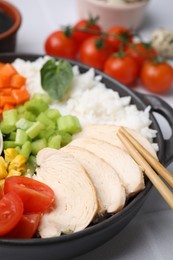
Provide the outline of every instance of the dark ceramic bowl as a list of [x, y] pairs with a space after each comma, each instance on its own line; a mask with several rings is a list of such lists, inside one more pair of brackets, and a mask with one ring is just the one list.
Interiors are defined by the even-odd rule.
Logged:
[[[145, 200], [152, 186], [151, 182], [147, 179], [146, 184], [146, 188], [133, 198], [122, 211], [93, 226], [91, 226], [82, 231], [67, 235], [45, 239], [38, 239], [38, 238], [27, 240], [12, 240], [0, 239], [0, 259], [5, 260], [44, 260], [51, 259], [49, 260], [69, 259], [87, 252], [103, 244], [116, 235], [133, 219]], [[173, 153], [172, 149], [173, 145], [173, 134], [168, 140], [164, 140], [162, 133], [156, 120], [153, 115], [153, 111], [161, 114], [165, 117], [172, 128], [173, 128], [173, 111], [171, 107], [161, 99], [151, 95], [140, 95], [127, 88], [118, 82], [98, 71], [95, 73], [102, 75], [103, 79], [101, 80], [110, 88], [119, 92], [120, 96], [131, 96], [133, 105], [134, 103], [140, 110], [144, 110], [149, 104], [151, 107], [150, 119], [152, 120], [152, 128], [159, 132], [155, 141], [158, 143], [160, 150], [158, 154], [159, 159], [164, 166], [168, 166], [169, 163], [173, 161]], [[34, 55], [11, 55], [8, 54], [4, 55], [0, 55], [0, 61], [11, 62], [18, 57], [23, 59], [33, 61], [40, 56]], [[88, 70], [88, 67], [75, 62], [71, 62], [72, 65], [78, 65], [81, 72]]]
[[0, 0], [0, 12], [1, 22], [0, 26], [1, 30], [3, 28], [2, 32], [0, 34], [0, 53], [5, 52], [14, 52], [15, 50], [17, 33], [20, 27], [21, 23], [21, 15], [19, 11], [15, 6], [8, 2]]

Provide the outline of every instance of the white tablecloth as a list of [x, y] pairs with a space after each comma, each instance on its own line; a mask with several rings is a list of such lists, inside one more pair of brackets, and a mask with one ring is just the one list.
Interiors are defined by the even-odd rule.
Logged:
[[[104, 245], [85, 255], [77, 258], [79, 260], [94, 260], [98, 259], [103, 260], [113, 260], [117, 259], [128, 260], [166, 260], [173, 259], [173, 214], [156, 190], [154, 188], [150, 193], [143, 207], [135, 218], [119, 235]], [[44, 54], [44, 42], [46, 38], [51, 32], [56, 30], [63, 25], [73, 24], [78, 20], [76, 9], [76, 5], [75, 0], [11, 0], [12, 3], [18, 7], [22, 14], [23, 19], [21, 28], [18, 34], [17, 49], [15, 50], [19, 53], [29, 53]], [[173, 30], [173, 0], [152, 0], [147, 11], [146, 18], [140, 30], [141, 34], [147, 39], [152, 31], [159, 27], [165, 27]], [[173, 89], [161, 97], [173, 107]], [[167, 136], [171, 132], [164, 120], [161, 120], [161, 127], [165, 136]], [[171, 172], [173, 172], [173, 163], [168, 167]], [[145, 92], [141, 87], [138, 91]]]

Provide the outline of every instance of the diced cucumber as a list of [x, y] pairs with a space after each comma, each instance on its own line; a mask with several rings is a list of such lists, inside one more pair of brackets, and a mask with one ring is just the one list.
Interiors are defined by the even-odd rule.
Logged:
[[30, 121], [24, 118], [20, 118], [16, 123], [16, 128], [20, 128], [21, 129], [26, 130], [33, 125], [33, 122]]
[[15, 139], [16, 147], [17, 145], [21, 146], [28, 140], [28, 136], [25, 131], [21, 129], [17, 129], [16, 134], [16, 138]]
[[9, 136], [9, 140], [11, 141], [15, 141], [16, 137], [16, 132], [11, 132]]
[[58, 118], [61, 116], [60, 112], [58, 110], [54, 109], [49, 109], [45, 111], [45, 113], [47, 116], [48, 117], [53, 121], [56, 123]]
[[0, 125], [1, 132], [4, 134], [9, 134], [15, 130], [16, 128], [15, 124], [13, 125], [7, 123], [3, 121], [2, 121]]
[[45, 93], [46, 94], [42, 93], [37, 93], [32, 96], [32, 100], [41, 100], [46, 103], [49, 104], [50, 104], [52, 100], [50, 96], [49, 95]]
[[36, 115], [38, 115], [42, 112], [43, 112], [48, 109], [48, 104], [45, 102], [41, 100], [34, 101], [36, 100], [31, 100], [25, 103], [25, 105], [26, 109], [30, 112]]
[[20, 153], [20, 149], [21, 151], [20, 146], [16, 146], [15, 149], [18, 153]]
[[28, 141], [24, 143], [21, 148], [20, 153], [21, 154], [24, 156], [25, 156], [26, 159], [28, 159], [31, 153], [32, 148], [31, 143], [32, 142]]
[[13, 109], [9, 110], [3, 111], [3, 122], [4, 122], [9, 125], [15, 125], [18, 119], [17, 113], [17, 109]]
[[27, 120], [34, 122], [36, 119], [36, 115], [35, 115], [32, 113], [28, 111], [25, 111], [25, 112], [18, 115], [19, 120], [21, 118], [25, 118]]
[[16, 145], [15, 141], [4, 141], [3, 144], [3, 149], [11, 148], [15, 148], [16, 146]]
[[33, 155], [37, 155], [38, 152], [42, 149], [47, 147], [47, 142], [45, 138], [41, 138], [43, 139], [37, 139], [37, 140], [32, 142], [31, 145], [31, 151]]
[[27, 170], [25, 174], [26, 176], [26, 174], [30, 174], [31, 176], [35, 173], [36, 165], [37, 167], [36, 161], [36, 157], [32, 155], [30, 155], [29, 159], [28, 157], [27, 166]]
[[19, 105], [18, 107], [17, 105], [17, 110], [18, 114], [24, 113], [26, 110], [25, 106], [23, 105]]
[[48, 147], [56, 149], [60, 149], [61, 145], [61, 136], [59, 135], [55, 135], [57, 136], [51, 136], [48, 140]]
[[38, 138], [46, 138], [47, 139], [55, 133], [55, 129], [50, 127], [46, 128], [48, 129], [44, 129], [39, 133]]
[[78, 118], [76, 116], [66, 115], [68, 116], [63, 116], [59, 118], [58, 117], [57, 123], [59, 132], [60, 131], [64, 131], [69, 133], [72, 134], [79, 132], [81, 129], [81, 128]]
[[32, 139], [36, 138], [35, 137], [39, 135], [40, 131], [44, 129], [45, 127], [42, 123], [38, 122], [34, 122], [32, 126], [26, 130], [27, 135]]
[[68, 133], [63, 131], [59, 131], [59, 133], [61, 136], [61, 146], [65, 146], [66, 145], [72, 141], [72, 136]]
[[49, 119], [43, 111], [42, 113], [40, 113], [36, 119], [37, 121], [43, 124], [48, 127], [55, 129], [55, 124], [50, 118]]

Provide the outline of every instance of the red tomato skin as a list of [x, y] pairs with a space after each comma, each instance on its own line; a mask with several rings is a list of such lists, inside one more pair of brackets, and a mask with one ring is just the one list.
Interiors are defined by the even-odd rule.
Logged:
[[112, 53], [112, 49], [107, 42], [108, 41], [104, 41], [103, 46], [102, 48], [97, 48], [96, 45], [96, 41], [101, 39], [100, 38], [100, 37], [95, 36], [93, 37], [92, 37], [83, 42], [80, 49], [80, 61], [85, 64], [89, 66], [93, 67], [97, 69], [102, 70], [104, 66], [104, 64], [109, 55]]
[[133, 43], [133, 45], [128, 47], [127, 46], [126, 53], [126, 54], [132, 57], [137, 63], [139, 67], [139, 71], [141, 70], [142, 66], [146, 60], [150, 60], [157, 56], [157, 53], [154, 48], [150, 47], [149, 49], [145, 47], [144, 46], [142, 43]]
[[173, 83], [173, 69], [169, 64], [165, 63], [161, 63], [155, 64], [151, 62], [147, 62], [143, 65], [140, 76], [142, 83], [143, 84], [145, 88], [154, 93], [159, 93], [157, 94], [163, 93], [170, 89]]
[[[112, 46], [114, 52], [117, 52], [119, 49], [121, 45], [124, 48], [128, 47], [127, 46], [127, 44], [125, 44], [119, 39], [118, 38], [119, 37], [123, 35], [124, 34], [128, 35], [127, 36], [127, 43], [130, 42], [132, 42], [132, 36], [130, 30], [125, 27], [121, 26], [115, 26], [111, 28], [107, 31], [108, 38], [107, 39], [108, 43]], [[117, 35], [117, 38], [115, 37], [113, 37], [114, 34]]]
[[138, 73], [138, 67], [136, 63], [132, 58], [127, 56], [123, 57], [118, 57], [110, 56], [105, 63], [104, 70], [104, 72], [108, 74], [110, 76], [119, 81], [125, 85], [130, 86], [136, 81]]
[[[73, 34], [74, 39], [80, 44], [86, 40], [87, 39], [91, 37], [96, 35], [100, 35], [101, 33], [101, 27], [97, 24], [90, 24], [90, 21], [88, 20], [82, 19], [84, 20], [81, 20], [74, 25]], [[88, 31], [81, 31], [79, 30], [85, 29], [86, 27], [86, 30], [90, 30]]]
[[16, 193], [21, 199], [23, 201], [24, 207], [24, 213], [42, 213], [46, 211], [53, 205], [54, 201], [54, 193], [52, 189], [48, 186], [45, 184], [35, 180], [34, 179], [22, 176], [14, 176], [7, 178], [5, 181], [4, 188], [4, 192], [5, 194], [12, 191]]
[[0, 201], [2, 199], [3, 195], [3, 191], [1, 185], [0, 187]]
[[23, 214], [23, 205], [22, 201], [18, 195], [12, 192], [4, 195], [0, 201], [0, 236], [2, 236], [11, 231], [17, 224], [21, 219]]
[[3, 237], [6, 238], [13, 238], [24, 239], [28, 239], [32, 238], [35, 234], [38, 228], [40, 222], [41, 216], [41, 214], [39, 213], [35, 214], [29, 214], [23, 215], [21, 219], [13, 229]]
[[78, 51], [78, 48], [76, 43], [74, 39], [70, 36], [66, 36], [63, 31], [56, 31], [49, 35], [45, 42], [45, 50], [46, 54], [56, 56], [62, 57], [70, 59], [75, 59]]

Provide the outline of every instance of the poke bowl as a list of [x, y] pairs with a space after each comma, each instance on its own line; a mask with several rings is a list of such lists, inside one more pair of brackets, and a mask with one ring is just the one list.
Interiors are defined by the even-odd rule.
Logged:
[[[117, 213], [108, 215], [104, 218], [89, 225], [85, 229], [72, 233], [70, 232], [60, 236], [47, 237], [41, 238], [38, 236], [31, 239], [14, 239], [2, 237], [0, 239], [0, 251], [2, 259], [25, 259], [52, 259], [50, 260], [59, 259], [70, 259], [85, 253], [100, 246], [116, 235], [133, 219], [145, 200], [152, 186], [151, 182], [147, 178], [145, 181], [145, 188], [131, 197], [122, 209]], [[151, 121], [150, 128], [157, 131], [157, 134], [153, 141], [158, 144], [159, 150], [157, 155], [159, 160], [164, 166], [168, 166], [173, 159], [172, 147], [173, 143], [173, 135], [167, 140], [165, 140], [158, 124], [153, 114], [155, 112], [162, 114], [167, 120], [171, 127], [173, 126], [173, 121], [172, 117], [173, 111], [171, 107], [165, 102], [159, 98], [151, 95], [140, 94], [133, 91], [99, 71], [94, 71], [98, 81], [105, 84], [107, 88], [111, 89], [119, 93], [120, 97], [130, 97], [130, 103], [136, 106], [138, 110], [145, 111], [148, 106], [150, 106], [149, 117]], [[15, 54], [7, 54], [0, 55], [0, 61], [6, 63], [13, 63], [18, 58], [27, 63], [36, 61], [39, 58], [44, 58], [39, 55]], [[78, 68], [80, 74], [86, 73], [90, 68], [79, 63], [68, 60], [71, 65]], [[57, 57], [56, 61], [60, 61]]]

